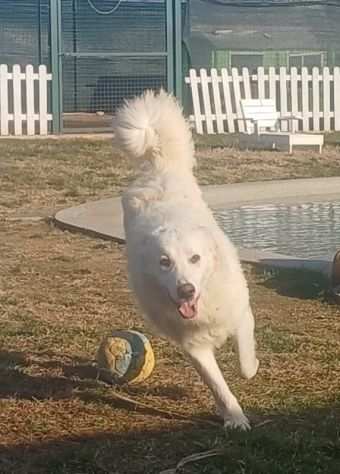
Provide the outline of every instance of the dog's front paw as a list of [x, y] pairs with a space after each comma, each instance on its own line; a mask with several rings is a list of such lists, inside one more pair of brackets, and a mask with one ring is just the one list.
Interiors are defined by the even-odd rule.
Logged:
[[251, 364], [243, 365], [241, 369], [242, 375], [247, 379], [249, 379], [253, 378], [256, 374], [258, 370], [259, 366], [259, 360], [256, 358]]
[[242, 431], [249, 431], [251, 428], [248, 418], [242, 413], [235, 415], [230, 415], [226, 418], [224, 420], [224, 428], [227, 429], [236, 429]]

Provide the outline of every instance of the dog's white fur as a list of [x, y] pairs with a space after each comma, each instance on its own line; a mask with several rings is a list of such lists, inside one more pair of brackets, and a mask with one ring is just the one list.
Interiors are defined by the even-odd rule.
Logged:
[[[115, 139], [134, 160], [138, 170], [137, 180], [128, 188], [123, 197], [124, 223], [127, 245], [129, 275], [131, 284], [146, 317], [160, 333], [180, 345], [187, 354], [204, 381], [212, 391], [219, 412], [227, 426], [249, 429], [249, 423], [237, 400], [228, 387], [215, 359], [214, 350], [223, 344], [228, 336], [234, 337], [238, 346], [241, 371], [246, 378], [252, 378], [257, 372], [258, 362], [255, 353], [254, 320], [249, 303], [248, 289], [235, 248], [220, 229], [202, 198], [200, 190], [191, 170], [195, 164], [194, 149], [190, 129], [177, 102], [173, 97], [162, 91], [158, 94], [148, 91], [143, 95], [127, 103], [117, 112], [114, 125]], [[178, 311], [178, 286], [189, 282], [195, 287], [195, 297], [199, 297], [197, 315], [191, 319], [183, 318]], [[168, 258], [168, 267], [162, 266], [161, 258]], [[193, 254], [200, 257], [197, 262], [192, 259]]]

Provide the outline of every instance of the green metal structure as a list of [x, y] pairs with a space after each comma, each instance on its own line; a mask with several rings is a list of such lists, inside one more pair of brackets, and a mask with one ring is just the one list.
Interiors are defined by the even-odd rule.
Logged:
[[62, 130], [62, 112], [63, 108], [62, 99], [62, 77], [61, 73], [62, 67], [62, 62], [60, 53], [61, 45], [61, 6], [60, 1], [55, 1], [51, 0], [50, 7], [50, 33], [51, 37], [50, 44], [50, 60], [52, 75], [52, 99], [53, 127], [53, 133], [60, 133]]
[[189, 68], [248, 68], [250, 72], [256, 72], [257, 67], [331, 67], [340, 66], [340, 8], [322, 3], [289, 7], [277, 7], [281, 0], [269, 0], [266, 8], [256, 6], [257, 0], [252, 0], [252, 8], [242, 8], [243, 2], [236, 0], [14, 0], [0, 0], [0, 63], [10, 65], [45, 64], [53, 76], [49, 102], [53, 116], [53, 133], [111, 130], [112, 113], [123, 100], [150, 88], [157, 89], [162, 87], [174, 93], [183, 103], [185, 110], [189, 113], [192, 105], [189, 88], [183, 86]]
[[[107, 0], [96, 3], [92, 0], [50, 0], [51, 16], [51, 65], [53, 76], [52, 95], [55, 133], [66, 130], [71, 131], [91, 131], [99, 129], [111, 128], [111, 115], [123, 99], [134, 95], [147, 88], [166, 88], [180, 97], [182, 78], [180, 61], [181, 37], [181, 0], [127, 1]], [[89, 123], [89, 114], [93, 114], [94, 121]], [[98, 127], [97, 122], [103, 125]]]
[[53, 133], [111, 130], [111, 117], [115, 110], [124, 99], [137, 94], [148, 88], [158, 89], [163, 87], [181, 97], [182, 89], [181, 45], [182, 39], [181, 11], [189, 0], [15, 0], [0, 0], [0, 62], [10, 65], [45, 64], [53, 76], [50, 94], [51, 111], [53, 115]]

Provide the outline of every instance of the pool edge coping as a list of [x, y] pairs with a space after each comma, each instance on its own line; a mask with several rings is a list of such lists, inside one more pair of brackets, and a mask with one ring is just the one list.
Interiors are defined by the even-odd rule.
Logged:
[[[216, 209], [223, 207], [224, 209], [245, 205], [277, 204], [281, 203], [286, 204], [304, 202], [308, 199], [319, 202], [329, 200], [340, 199], [340, 177], [331, 177], [327, 178], [314, 178], [264, 181], [218, 185], [207, 185], [201, 187], [204, 198], [210, 207]], [[125, 239], [122, 220], [121, 196], [90, 202], [57, 212], [54, 217], [55, 224], [61, 229], [82, 233], [89, 236], [124, 243]], [[329, 256], [318, 259], [310, 259], [255, 249], [238, 248], [239, 255], [242, 262], [267, 267], [316, 271], [325, 275], [330, 279], [332, 273], [333, 257]]]

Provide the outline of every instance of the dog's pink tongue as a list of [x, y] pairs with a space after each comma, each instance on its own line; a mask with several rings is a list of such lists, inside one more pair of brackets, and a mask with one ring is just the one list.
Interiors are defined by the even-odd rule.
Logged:
[[178, 311], [179, 311], [183, 318], [190, 319], [195, 317], [197, 312], [195, 302], [191, 301], [185, 301], [178, 307]]

